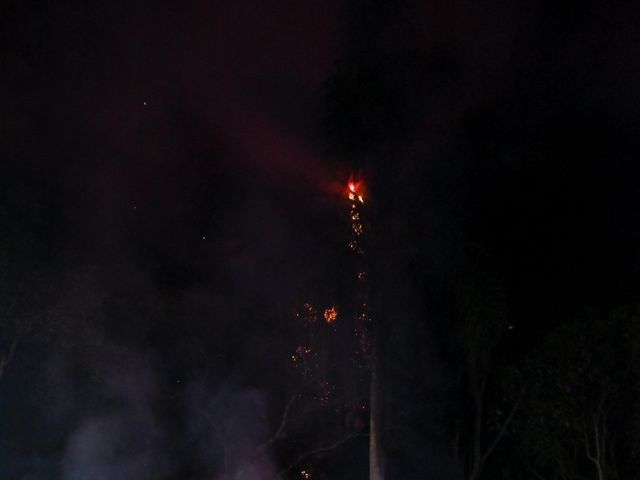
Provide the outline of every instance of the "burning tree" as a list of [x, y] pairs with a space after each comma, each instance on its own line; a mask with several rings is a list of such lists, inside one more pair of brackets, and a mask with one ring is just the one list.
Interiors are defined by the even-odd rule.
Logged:
[[[357, 472], [358, 478], [366, 468], [364, 452], [368, 449], [368, 470], [370, 480], [383, 479], [380, 457], [378, 422], [379, 414], [377, 356], [370, 304], [367, 232], [366, 189], [362, 180], [350, 179], [344, 189], [348, 227], [344, 265], [337, 269], [345, 274], [333, 298], [325, 298], [321, 295], [310, 296], [292, 309], [291, 337], [295, 339], [286, 359], [288, 377], [284, 382], [277, 401], [272, 402], [265, 428], [255, 436], [260, 437], [250, 448], [249, 456], [257, 463], [271, 451], [280, 465], [273, 473], [274, 480], [288, 478], [307, 480], [328, 478], [332, 469]], [[213, 440], [223, 452], [221, 463], [226, 476], [233, 475], [234, 469], [227, 453], [234, 448], [228, 430], [233, 431], [234, 421], [223, 414], [211, 419], [204, 410], [203, 414], [215, 434]]]
[[[368, 275], [365, 235], [366, 228], [365, 187], [364, 182], [351, 178], [346, 186], [345, 195], [348, 202], [349, 233], [347, 243], [352, 265], [350, 279], [347, 284], [352, 293], [346, 296], [344, 309], [331, 302], [320, 308], [307, 301], [294, 311], [296, 337], [299, 341], [289, 359], [298, 377], [298, 388], [286, 402], [281, 419], [269, 444], [280, 443], [280, 449], [289, 450], [289, 457], [295, 458], [281, 473], [297, 466], [301, 478], [312, 478], [314, 458], [334, 451], [353, 438], [368, 433], [369, 441], [369, 479], [383, 479], [379, 448], [378, 420], [379, 415], [377, 361], [370, 309]], [[282, 440], [295, 438], [296, 448], [287, 447]], [[305, 417], [304, 428], [297, 423]], [[318, 437], [326, 440], [318, 442]], [[311, 434], [307, 431], [311, 425]]]
[[369, 480], [379, 480], [383, 478], [383, 466], [381, 460], [379, 441], [379, 389], [378, 360], [376, 344], [376, 339], [373, 334], [373, 323], [370, 311], [370, 299], [366, 250], [367, 246], [364, 241], [365, 225], [365, 187], [363, 182], [351, 179], [348, 184], [347, 197], [350, 203], [349, 217], [351, 222], [351, 238], [348, 244], [350, 249], [357, 255], [356, 268], [356, 286], [355, 290], [356, 312], [356, 318], [355, 333], [358, 340], [357, 365], [368, 386], [369, 434]]

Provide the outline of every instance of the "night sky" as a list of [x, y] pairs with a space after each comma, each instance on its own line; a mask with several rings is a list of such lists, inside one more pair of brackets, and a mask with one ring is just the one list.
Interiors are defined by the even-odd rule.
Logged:
[[[451, 454], [452, 425], [466, 425], [473, 414], [473, 395], [458, 386], [459, 378], [473, 378], [474, 364], [487, 374], [486, 412], [499, 411], [509, 389], [500, 382], [542, 355], [548, 339], [579, 321], [587, 332], [621, 305], [636, 310], [640, 300], [640, 32], [633, 2], [475, 2], [383, 0], [149, 2], [39, 2], [8, 0], [0, 8], [0, 348], [5, 364], [0, 374], [0, 480], [186, 480], [367, 479], [367, 426], [343, 427], [352, 356], [351, 325], [360, 299], [351, 277], [359, 265], [347, 247], [350, 231], [347, 183], [351, 177], [365, 184], [367, 286], [381, 381], [381, 449], [387, 479], [534, 479], [530, 463], [515, 461], [519, 431], [509, 427], [478, 478]], [[295, 317], [305, 303], [340, 310], [334, 327], [319, 323], [320, 368], [332, 386], [336, 402], [316, 408], [281, 439], [268, 443], [301, 379], [290, 356], [307, 334]], [[482, 331], [499, 316], [501, 328], [478, 345], [487, 356], [471, 357], [464, 314], [475, 300], [496, 315], [480, 322]], [[628, 478], [639, 458], [624, 450], [631, 461], [601, 479]], [[487, 415], [481, 441], [490, 443], [497, 430]], [[619, 398], [633, 411], [637, 395], [630, 385]], [[336, 448], [305, 455], [345, 434], [350, 438]], [[612, 346], [611, 365], [626, 364], [621, 352]], [[552, 464], [539, 464], [545, 478], [556, 478]], [[640, 384], [640, 368], [631, 366], [633, 385]], [[582, 478], [597, 478], [586, 460]], [[619, 433], [625, 443], [640, 430]], [[587, 348], [590, 366], [598, 355]]]

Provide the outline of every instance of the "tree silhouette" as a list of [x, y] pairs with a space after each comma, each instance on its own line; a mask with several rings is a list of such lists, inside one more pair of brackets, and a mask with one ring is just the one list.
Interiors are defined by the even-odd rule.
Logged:
[[534, 477], [565, 479], [596, 477], [600, 480], [623, 478], [632, 471], [637, 460], [637, 430], [631, 420], [638, 417], [635, 405], [638, 391], [637, 364], [640, 342], [640, 317], [627, 308], [619, 308], [603, 318], [592, 310], [586, 310], [573, 321], [554, 330], [540, 347], [515, 371], [513, 381], [525, 392], [523, 413], [513, 425], [515, 438], [523, 460]]
[[480, 478], [487, 462], [505, 436], [509, 427], [520, 407], [518, 398], [502, 413], [490, 392], [496, 386], [499, 375], [496, 358], [504, 336], [508, 330], [507, 303], [506, 293], [497, 275], [482, 266], [482, 261], [474, 259], [471, 267], [456, 280], [454, 287], [455, 297], [455, 334], [458, 353], [455, 387], [456, 401], [451, 404], [448, 416], [451, 420], [453, 457], [463, 477], [472, 480]]

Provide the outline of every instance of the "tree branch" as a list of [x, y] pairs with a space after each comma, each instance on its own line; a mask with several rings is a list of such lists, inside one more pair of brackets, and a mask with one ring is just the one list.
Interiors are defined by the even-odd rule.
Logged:
[[280, 423], [277, 429], [273, 435], [258, 447], [259, 451], [260, 450], [264, 449], [279, 439], [290, 420], [289, 415], [292, 407], [300, 395], [300, 388], [290, 397], [285, 406], [281, 419]]
[[498, 433], [490, 445], [482, 456], [482, 462], [485, 462], [487, 459], [493, 452], [502, 438], [503, 438], [509, 425], [513, 419], [520, 405], [522, 398], [522, 391], [517, 400], [513, 406], [509, 414], [503, 423]]
[[308, 451], [302, 454], [295, 460], [287, 466], [279, 471], [273, 478], [280, 478], [281, 476], [307, 458], [311, 457], [318, 454], [333, 450], [334, 449], [354, 438], [362, 435], [358, 433], [352, 433], [341, 438], [330, 444], [321, 446]]
[[4, 373], [5, 369], [11, 361], [14, 355], [15, 350], [19, 340], [19, 335], [15, 335], [9, 348], [9, 352], [0, 359], [0, 378]]

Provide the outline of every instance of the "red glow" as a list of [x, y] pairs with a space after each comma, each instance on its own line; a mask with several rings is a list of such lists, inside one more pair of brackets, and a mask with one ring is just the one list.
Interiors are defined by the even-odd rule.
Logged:
[[348, 193], [352, 193], [356, 195], [362, 195], [364, 188], [364, 183], [360, 180], [359, 180], [353, 177], [355, 176], [350, 176], [349, 181], [348, 179], [347, 185]]
[[347, 183], [347, 196], [349, 200], [353, 202], [358, 201], [364, 205], [364, 193], [365, 187], [363, 182], [354, 180], [352, 176]]

